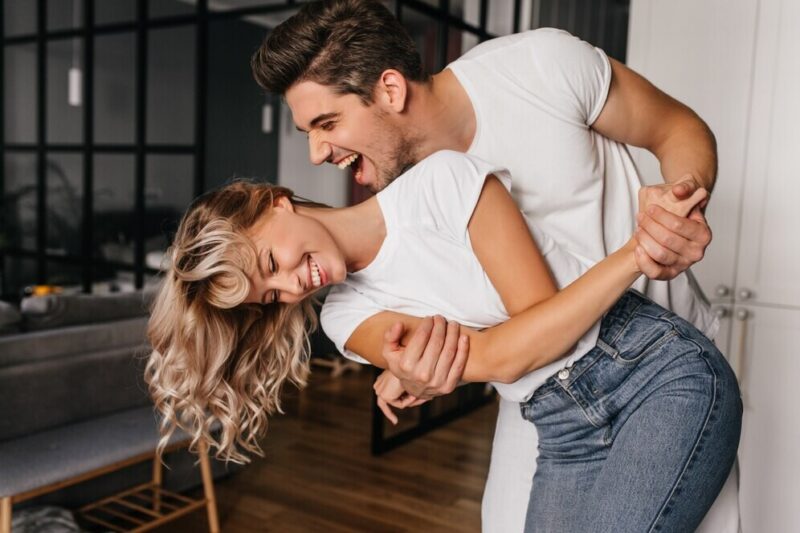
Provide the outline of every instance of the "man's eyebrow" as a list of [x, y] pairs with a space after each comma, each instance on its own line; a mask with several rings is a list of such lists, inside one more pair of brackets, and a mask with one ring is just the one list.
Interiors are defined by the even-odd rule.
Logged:
[[[334, 118], [338, 118], [340, 114], [337, 112], [332, 112], [328, 113], [325, 113], [317, 116], [311, 120], [310, 125], [312, 129], [317, 126], [321, 122]], [[296, 129], [301, 132], [305, 133], [307, 131], [298, 126], [296, 126]]]

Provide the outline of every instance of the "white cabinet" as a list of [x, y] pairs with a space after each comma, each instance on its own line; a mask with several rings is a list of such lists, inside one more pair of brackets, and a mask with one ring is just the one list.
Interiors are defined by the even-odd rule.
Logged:
[[731, 336], [732, 348], [730, 353], [741, 382], [744, 406], [743, 429], [739, 452], [740, 478], [740, 514], [743, 533], [782, 533], [800, 530], [800, 404], [796, 398], [797, 381], [800, 376], [800, 358], [797, 353], [800, 342], [800, 309], [773, 308], [765, 306], [736, 306]]
[[[800, 4], [797, 0], [741, 0], [673, 1], [631, 0], [628, 64], [668, 93], [690, 106], [708, 123], [718, 140], [719, 176], [707, 214], [715, 238], [704, 260], [692, 269], [721, 317], [722, 327], [716, 341], [732, 363], [740, 379], [745, 403], [742, 438], [739, 454], [742, 533], [781, 533], [800, 529], [800, 403], [792, 396], [800, 371], [800, 127]], [[658, 180], [658, 162], [648, 153], [634, 149], [636, 163], [649, 182]]]

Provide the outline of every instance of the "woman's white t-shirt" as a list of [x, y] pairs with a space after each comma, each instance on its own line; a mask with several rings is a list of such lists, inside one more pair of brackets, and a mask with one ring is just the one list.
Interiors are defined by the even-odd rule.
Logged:
[[[364, 363], [368, 362], [345, 348], [345, 344], [357, 327], [368, 318], [385, 310], [420, 317], [438, 314], [467, 326], [480, 329], [497, 325], [509, 318], [501, 299], [475, 255], [469, 238], [468, 225], [487, 176], [494, 174], [508, 190], [511, 181], [505, 170], [473, 156], [451, 151], [440, 151], [421, 161], [376, 196], [385, 220], [386, 237], [374, 260], [364, 269], [348, 275], [345, 282], [332, 288], [321, 311], [321, 325], [344, 356]], [[504, 399], [523, 402], [549, 377], [565, 366], [569, 366], [595, 345], [598, 328], [597, 324], [563, 358], [525, 376], [511, 384], [493, 384]], [[586, 270], [590, 262], [563, 250], [551, 238], [531, 227], [532, 234], [561, 287], [571, 282]]]

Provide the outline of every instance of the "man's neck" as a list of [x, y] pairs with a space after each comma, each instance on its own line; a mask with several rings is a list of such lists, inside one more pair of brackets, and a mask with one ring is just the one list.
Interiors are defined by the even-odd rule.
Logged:
[[409, 103], [409, 112], [406, 118], [410, 129], [420, 141], [419, 152], [420, 157], [425, 157], [437, 151], [445, 149], [466, 152], [470, 147], [476, 132], [476, 119], [474, 109], [468, 95], [455, 76], [448, 68], [432, 77], [430, 83], [410, 83], [411, 91]]

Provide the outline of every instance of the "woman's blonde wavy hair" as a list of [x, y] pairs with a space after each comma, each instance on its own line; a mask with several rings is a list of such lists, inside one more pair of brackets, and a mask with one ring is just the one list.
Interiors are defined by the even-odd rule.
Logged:
[[[316, 328], [316, 315], [309, 299], [295, 304], [274, 303], [266, 305], [243, 303], [251, 288], [247, 273], [256, 271], [257, 251], [245, 232], [270, 211], [277, 197], [288, 197], [298, 204], [320, 205], [296, 200], [289, 189], [265, 183], [235, 181], [223, 187], [199, 197], [185, 213], [168, 254], [170, 264], [154, 302], [147, 335], [153, 349], [145, 366], [145, 379], [156, 408], [162, 416], [158, 452], [162, 452], [178, 426], [192, 436], [190, 448], [195, 452], [202, 441], [216, 450], [216, 458], [243, 464], [251, 461], [246, 453], [264, 456], [257, 440], [267, 432], [267, 415], [281, 411], [280, 392], [286, 380], [301, 388], [305, 385], [308, 373], [309, 332]], [[218, 441], [213, 437], [212, 426], [218, 422], [221, 427]]]

